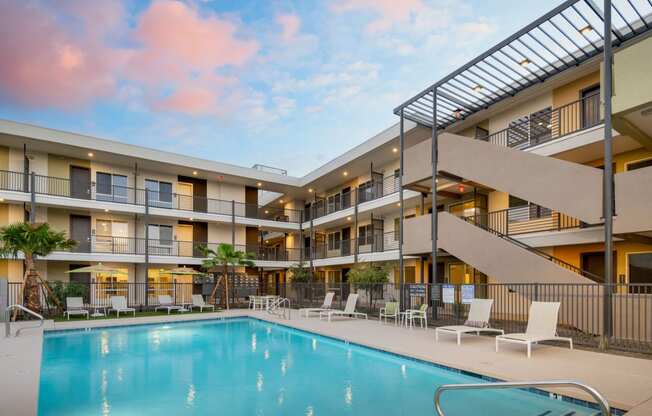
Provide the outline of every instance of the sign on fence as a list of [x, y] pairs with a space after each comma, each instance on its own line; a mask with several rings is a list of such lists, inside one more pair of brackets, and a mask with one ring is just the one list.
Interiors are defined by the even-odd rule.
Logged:
[[448, 304], [453, 304], [455, 301], [455, 289], [454, 285], [446, 284], [445, 283], [442, 287], [442, 293], [443, 303]]
[[462, 301], [463, 304], [468, 304], [472, 303], [473, 298], [474, 300], [475, 285], [462, 285], [461, 287]]
[[425, 296], [426, 294], [426, 285], [424, 284], [412, 284], [410, 285], [409, 286], [409, 292], [410, 296], [415, 296], [413, 297], [421, 296]]

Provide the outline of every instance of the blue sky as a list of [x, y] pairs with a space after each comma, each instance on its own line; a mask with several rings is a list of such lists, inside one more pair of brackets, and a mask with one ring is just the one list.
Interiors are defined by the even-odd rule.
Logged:
[[0, 3], [0, 85], [0, 118], [37, 124], [247, 166], [259, 163], [285, 168], [293, 175], [303, 175], [397, 121], [391, 110], [401, 102], [560, 3], [556, 1], [392, 0], [278, 1], [118, 1], [86, 2], [81, 0], [35, 1]]

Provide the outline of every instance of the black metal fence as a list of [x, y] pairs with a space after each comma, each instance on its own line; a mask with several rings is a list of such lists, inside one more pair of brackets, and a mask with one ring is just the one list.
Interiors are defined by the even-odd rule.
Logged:
[[[236, 307], [247, 307], [251, 295], [276, 295], [289, 298], [293, 308], [320, 307], [327, 292], [332, 291], [335, 295], [332, 307], [342, 309], [350, 292], [360, 294], [356, 310], [370, 314], [370, 318], [377, 317], [380, 309], [388, 302], [399, 302], [402, 309], [418, 308], [422, 304], [428, 304], [428, 325], [433, 326], [462, 324], [468, 315], [471, 298], [494, 299], [490, 320], [491, 327], [503, 329], [509, 333], [526, 331], [530, 302], [537, 301], [560, 302], [560, 309], [557, 331], [560, 336], [570, 337], [579, 345], [594, 348], [606, 348], [652, 354], [652, 284], [504, 284], [496, 283], [463, 285], [441, 284], [406, 284], [402, 287], [394, 284], [354, 285], [347, 283], [314, 282], [310, 283], [290, 283], [261, 281], [258, 276], [238, 275], [230, 278], [229, 291], [230, 304]], [[169, 295], [178, 304], [191, 302], [193, 294], [201, 294], [207, 300], [214, 287], [213, 279], [195, 279], [193, 283], [87, 283], [49, 283], [57, 296], [64, 302], [66, 296], [81, 296], [89, 308], [105, 308], [111, 305], [111, 296], [124, 296], [130, 306], [145, 310], [159, 305], [158, 295]], [[9, 303], [22, 303], [22, 283], [9, 283]], [[46, 314], [55, 314], [54, 303], [46, 291], [42, 289], [42, 301]], [[223, 288], [217, 288], [215, 302], [220, 304]], [[611, 320], [605, 320], [605, 305], [610, 306]]]

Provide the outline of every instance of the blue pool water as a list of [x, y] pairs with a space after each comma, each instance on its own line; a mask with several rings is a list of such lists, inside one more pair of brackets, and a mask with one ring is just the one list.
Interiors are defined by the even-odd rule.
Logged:
[[[39, 415], [138, 415], [225, 415], [234, 416], [267, 415], [305, 415], [312, 416], [335, 415], [433, 415], [433, 393], [439, 384], [478, 382], [477, 378], [424, 363], [252, 319], [229, 320], [133, 326], [83, 331], [49, 333], [45, 335], [39, 397]], [[567, 415], [580, 416], [597, 414], [594, 410], [524, 391], [447, 392], [442, 403], [448, 415], [520, 415], [545, 416]]]

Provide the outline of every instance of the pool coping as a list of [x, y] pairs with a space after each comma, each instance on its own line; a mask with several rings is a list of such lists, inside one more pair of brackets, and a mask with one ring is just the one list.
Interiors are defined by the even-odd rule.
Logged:
[[[250, 311], [239, 310], [238, 315], [224, 316], [224, 312], [216, 312], [215, 314], [187, 315], [182, 317], [178, 315], [170, 316], [158, 316], [151, 322], [149, 318], [145, 321], [140, 318], [132, 318], [140, 321], [127, 323], [121, 320], [73, 321], [76, 325], [94, 321], [100, 325], [85, 326], [74, 328], [44, 328], [44, 334], [49, 333], [84, 332], [95, 330], [143, 326], [186, 323], [209, 321], [226, 321], [242, 319], [249, 319], [283, 327], [309, 335], [316, 336], [382, 353], [463, 375], [489, 382], [495, 382], [510, 381], [465, 369], [458, 368], [423, 358], [412, 356], [377, 346], [355, 341], [314, 330], [310, 330], [294, 326], [290, 323], [278, 322], [271, 317], [252, 316]], [[529, 388], [518, 389], [551, 399], [562, 401], [594, 410], [599, 410], [599, 406], [595, 402], [539, 388]], [[616, 416], [625, 415], [627, 411], [611, 405], [611, 415]], [[115, 325], [111, 324], [116, 321]]]

